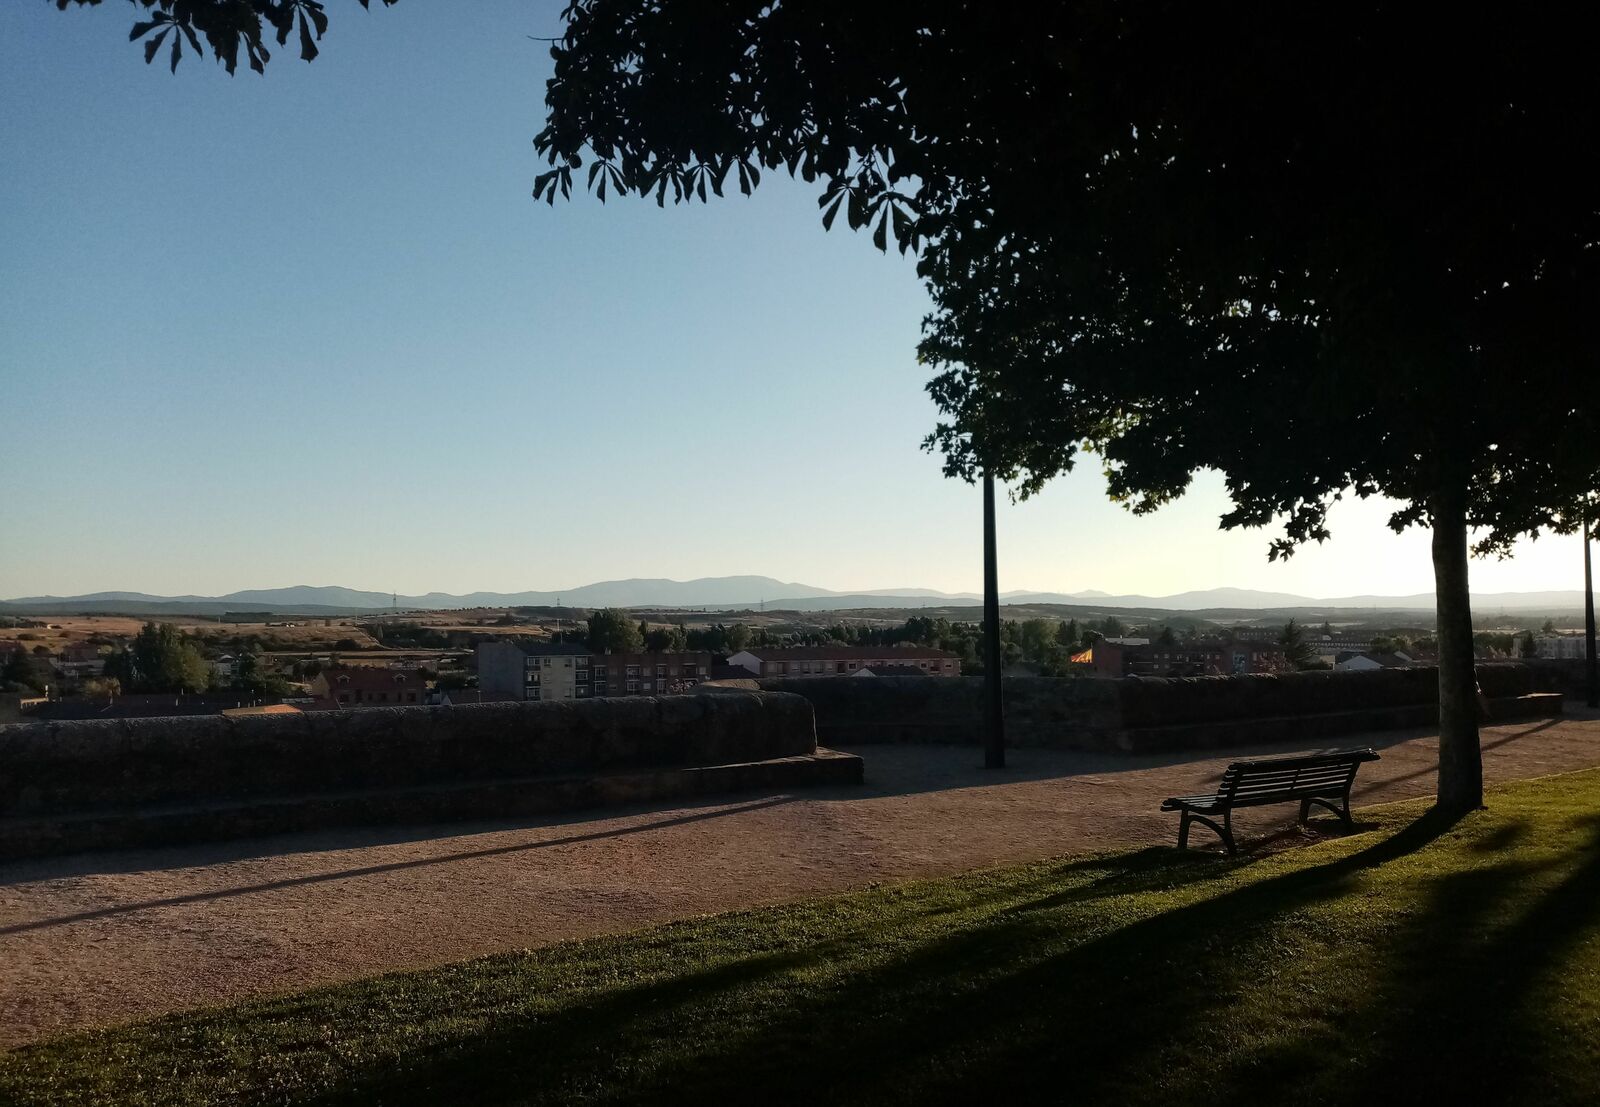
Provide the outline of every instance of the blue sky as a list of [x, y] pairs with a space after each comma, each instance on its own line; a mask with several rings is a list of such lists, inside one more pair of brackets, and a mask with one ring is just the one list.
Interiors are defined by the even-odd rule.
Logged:
[[[37, 0], [0, 7], [0, 371], [9, 473], [0, 549], [0, 597], [113, 589], [202, 594], [303, 583], [413, 592], [563, 588], [602, 578], [758, 573], [839, 589], [920, 586], [969, 591], [980, 585], [979, 496], [918, 447], [936, 417], [913, 353], [927, 301], [908, 260], [876, 253], [865, 236], [822, 232], [813, 195], [785, 179], [767, 179], [754, 197], [658, 210], [652, 201], [536, 203], [530, 198], [548, 49], [525, 36], [556, 34], [560, 2], [405, 3], [369, 13], [338, 0], [321, 58], [309, 66], [282, 50], [263, 78], [188, 59], [173, 77], [125, 41], [134, 10], [119, 2], [63, 13]], [[1277, 566], [1265, 561], [1266, 533], [1217, 531], [1226, 501], [1215, 478], [1157, 516], [1137, 519], [1107, 502], [1093, 462], [1038, 498], [1000, 511], [1002, 587], [1160, 594], [1223, 585], [1325, 595], [1416, 592], [1432, 588], [1426, 534], [1391, 535], [1378, 503], [1336, 509], [1334, 541]], [[1582, 587], [1575, 539], [1543, 539], [1508, 562], [1474, 563], [1477, 591]]]

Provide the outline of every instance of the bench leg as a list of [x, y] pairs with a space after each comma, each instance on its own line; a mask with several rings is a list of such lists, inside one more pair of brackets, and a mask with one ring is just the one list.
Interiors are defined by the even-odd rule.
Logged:
[[1311, 804], [1310, 798], [1302, 798], [1300, 805], [1298, 823], [1302, 825], [1306, 823], [1308, 818]]
[[1325, 808], [1338, 817], [1346, 830], [1351, 831], [1355, 829], [1350, 812], [1350, 800], [1348, 792], [1342, 798], [1342, 804], [1319, 798], [1309, 798], [1302, 801], [1302, 822], [1311, 804]]
[[1235, 855], [1237, 851], [1231, 827], [1231, 811], [1225, 812], [1222, 824], [1186, 810], [1181, 813], [1178, 849], [1187, 849], [1190, 827], [1191, 823], [1200, 823], [1213, 830], [1223, 842], [1229, 856]]

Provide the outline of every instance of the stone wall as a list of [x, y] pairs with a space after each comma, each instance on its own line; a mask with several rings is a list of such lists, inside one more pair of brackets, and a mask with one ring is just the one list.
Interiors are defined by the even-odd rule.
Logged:
[[398, 790], [521, 778], [614, 773], [686, 766], [716, 766], [815, 755], [816, 741], [811, 705], [798, 696], [738, 691], [715, 697], [682, 696], [401, 708], [228, 718], [218, 716], [35, 723], [0, 727], [0, 819], [40, 817], [153, 806], [231, 803], [348, 792]]
[[[804, 677], [800, 678], [763, 678], [756, 682], [763, 690], [791, 692], [808, 698], [815, 710], [818, 740], [827, 746], [897, 742], [958, 744], [978, 741], [982, 731], [982, 677], [929, 678], [925, 677]], [[1120, 725], [1117, 681], [1019, 677], [1004, 679], [1008, 742], [1015, 745], [1066, 748], [1106, 748], [1113, 744]]]
[[[1437, 673], [1432, 667], [1354, 672], [1320, 671], [1274, 675], [1180, 678], [1007, 678], [1003, 684], [1008, 743], [1015, 746], [1147, 752], [1276, 742], [1309, 741], [1364, 731], [1426, 726], [1437, 719]], [[823, 677], [726, 681], [724, 690], [754, 687], [802, 695], [814, 705], [819, 741], [844, 746], [891, 742], [977, 743], [982, 735], [982, 678], [857, 678]], [[1520, 664], [1486, 664], [1479, 667], [1479, 680], [1499, 720], [1560, 712], [1560, 696], [1547, 694], [1555, 686], [1545, 671]]]

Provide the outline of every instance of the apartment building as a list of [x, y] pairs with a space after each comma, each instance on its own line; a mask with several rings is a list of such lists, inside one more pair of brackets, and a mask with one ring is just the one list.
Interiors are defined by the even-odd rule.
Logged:
[[917, 646], [835, 647], [818, 647], [754, 648], [733, 654], [728, 659], [728, 665], [742, 668], [756, 676], [803, 676], [850, 675], [869, 667], [913, 667], [930, 676], [960, 676], [960, 656], [949, 651]]
[[503, 641], [480, 642], [476, 648], [480, 691], [492, 695], [509, 695], [528, 700], [564, 700], [609, 696], [668, 694], [682, 692], [709, 677], [713, 656], [707, 652], [682, 652], [591, 654], [586, 647], [571, 643], [525, 644]]
[[678, 652], [613, 653], [593, 656], [592, 678], [596, 696], [664, 694], [686, 691], [709, 677], [713, 658], [709, 652]]
[[558, 642], [529, 644], [500, 640], [479, 642], [475, 647], [480, 690], [491, 695], [507, 695], [526, 700], [568, 700], [591, 697], [592, 693], [588, 649], [575, 643]]
[[1580, 632], [1542, 635], [1534, 637], [1536, 656], [1545, 659], [1585, 659], [1587, 655], [1587, 643], [1584, 635]]

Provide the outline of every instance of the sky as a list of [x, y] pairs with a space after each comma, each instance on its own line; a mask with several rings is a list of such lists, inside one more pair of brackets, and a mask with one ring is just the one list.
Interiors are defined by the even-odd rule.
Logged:
[[[558, 34], [560, 0], [330, 5], [332, 26], [313, 65], [281, 49], [263, 77], [186, 58], [174, 76], [126, 41], [134, 9], [119, 3], [66, 11], [36, 0], [0, 7], [0, 390], [8, 474], [0, 532], [0, 597], [124, 590], [187, 595], [312, 583], [407, 593], [562, 589], [601, 579], [762, 574], [838, 590], [914, 587], [973, 592], [981, 587], [980, 495], [919, 446], [937, 420], [914, 349], [929, 302], [908, 259], [876, 252], [865, 235], [822, 231], [813, 193], [771, 174], [754, 195], [679, 207], [580, 196], [551, 208], [531, 198], [549, 47], [527, 37]], [[1036, 498], [999, 508], [1000, 588], [1165, 595], [1224, 585], [1324, 597], [1431, 591], [1427, 533], [1391, 534], [1381, 501], [1336, 506], [1331, 542], [1269, 565], [1267, 531], [1218, 531], [1227, 500], [1217, 477], [1203, 474], [1183, 501], [1138, 519], [1110, 503], [1091, 459]], [[1545, 537], [1507, 560], [1473, 563], [1475, 592], [1581, 588], [1578, 541]]]

